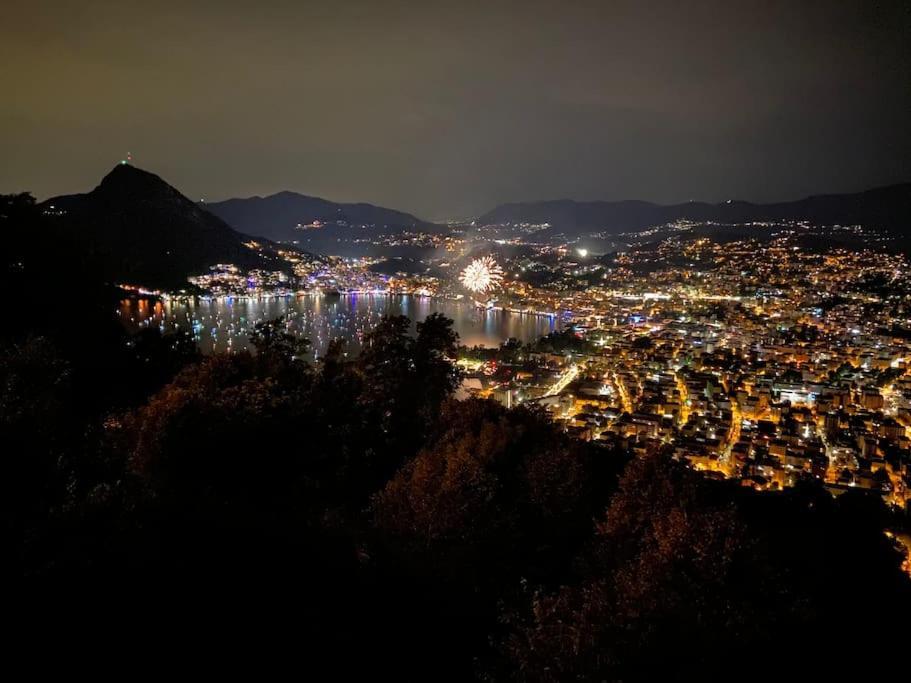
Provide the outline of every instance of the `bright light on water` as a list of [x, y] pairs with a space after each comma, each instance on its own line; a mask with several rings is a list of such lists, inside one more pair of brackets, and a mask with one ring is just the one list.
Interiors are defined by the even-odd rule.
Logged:
[[480, 309], [472, 303], [405, 295], [366, 294], [336, 297], [304, 296], [249, 298], [224, 298], [212, 300], [173, 300], [152, 305], [144, 300], [124, 300], [119, 311], [124, 325], [133, 330], [152, 326], [167, 331], [182, 329], [193, 333], [203, 353], [247, 349], [249, 334], [256, 323], [285, 315], [290, 330], [310, 338], [316, 355], [321, 355], [332, 338], [343, 338], [349, 341], [349, 351], [356, 352], [364, 335], [377, 324], [383, 315], [404, 315], [419, 322], [432, 313], [439, 312], [452, 319], [461, 344], [495, 346], [511, 337], [530, 342], [561, 327], [558, 317]]

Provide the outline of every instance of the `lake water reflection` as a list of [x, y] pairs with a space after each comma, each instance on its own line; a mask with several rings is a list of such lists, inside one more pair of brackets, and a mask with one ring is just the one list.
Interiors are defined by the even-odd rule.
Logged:
[[290, 330], [310, 338], [317, 356], [321, 355], [331, 339], [341, 337], [349, 342], [349, 351], [356, 352], [364, 335], [385, 315], [404, 315], [416, 322], [437, 311], [452, 319], [461, 344], [494, 346], [511, 337], [530, 342], [561, 327], [556, 317], [481, 309], [472, 303], [406, 295], [362, 295], [306, 296], [174, 300], [158, 302], [131, 299], [122, 301], [119, 313], [125, 325], [132, 330], [154, 325], [164, 331], [179, 329], [193, 332], [203, 353], [247, 349], [249, 334], [255, 323], [285, 315]]

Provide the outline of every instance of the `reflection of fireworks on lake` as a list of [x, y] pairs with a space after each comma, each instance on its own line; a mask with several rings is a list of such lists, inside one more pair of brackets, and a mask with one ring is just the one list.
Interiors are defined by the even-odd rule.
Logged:
[[473, 292], [482, 293], [494, 288], [499, 284], [503, 277], [503, 273], [502, 269], [491, 256], [485, 256], [474, 260], [464, 269], [461, 275], [460, 280], [465, 287]]

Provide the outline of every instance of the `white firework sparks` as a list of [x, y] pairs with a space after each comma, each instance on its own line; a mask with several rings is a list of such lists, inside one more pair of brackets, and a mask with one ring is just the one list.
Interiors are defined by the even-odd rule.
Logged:
[[460, 280], [465, 287], [473, 292], [479, 293], [483, 293], [496, 287], [502, 279], [503, 275], [502, 269], [491, 256], [485, 256], [474, 260], [464, 269], [461, 275]]

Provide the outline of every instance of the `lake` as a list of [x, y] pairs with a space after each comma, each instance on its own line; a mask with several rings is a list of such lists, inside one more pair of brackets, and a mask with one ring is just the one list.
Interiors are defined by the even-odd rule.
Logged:
[[466, 345], [496, 346], [511, 337], [524, 341], [531, 341], [560, 328], [558, 317], [480, 309], [472, 303], [406, 295], [360, 294], [336, 296], [306, 296], [170, 300], [155, 302], [144, 299], [124, 299], [118, 312], [127, 328], [135, 331], [147, 327], [158, 327], [164, 332], [180, 329], [193, 333], [203, 353], [243, 350], [248, 347], [248, 336], [256, 323], [286, 315], [291, 330], [309, 338], [317, 357], [323, 353], [331, 339], [344, 337], [349, 343], [349, 351], [356, 352], [364, 335], [377, 324], [383, 315], [405, 315], [417, 323], [436, 311], [452, 319], [461, 343]]

